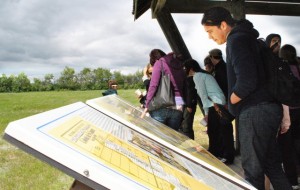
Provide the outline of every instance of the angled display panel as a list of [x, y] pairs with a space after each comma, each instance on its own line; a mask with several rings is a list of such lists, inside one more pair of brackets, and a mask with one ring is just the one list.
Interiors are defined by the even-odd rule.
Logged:
[[87, 104], [80, 102], [52, 110], [9, 123], [5, 131], [4, 138], [29, 153], [59, 169], [90, 187], [96, 189], [133, 189], [137, 190], [142, 189], [189, 189], [193, 190], [204, 189], [255, 189], [239, 176], [212, 156], [194, 141], [188, 139], [184, 136], [171, 130], [150, 118], [140, 119], [141, 111], [119, 97], [115, 95], [89, 100]]
[[139, 107], [135, 107], [123, 99], [116, 95], [110, 95], [112, 96], [107, 96], [90, 100], [86, 102], [89, 105], [102, 112], [108, 116], [119, 121], [133, 130], [148, 138], [166, 149], [170, 150], [172, 154], [181, 157], [184, 161], [185, 168], [189, 168], [189, 174], [194, 178], [215, 189], [255, 189], [239, 175], [221, 162], [202, 147], [201, 145], [178, 132], [156, 121], [149, 117], [140, 118], [142, 111]]

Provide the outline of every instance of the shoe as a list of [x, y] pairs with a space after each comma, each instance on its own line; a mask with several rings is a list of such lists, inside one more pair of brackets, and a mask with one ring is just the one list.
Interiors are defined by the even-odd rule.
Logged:
[[229, 165], [233, 164], [233, 160], [229, 160], [225, 158], [219, 157], [218, 158], [219, 160], [226, 165]]
[[223, 163], [227, 165], [232, 165], [234, 161], [228, 160], [227, 160]]
[[292, 188], [294, 190], [299, 190], [300, 186], [299, 188], [299, 185], [293, 185]]
[[224, 163], [228, 160], [226, 158], [218, 157], [219, 160], [223, 163]]

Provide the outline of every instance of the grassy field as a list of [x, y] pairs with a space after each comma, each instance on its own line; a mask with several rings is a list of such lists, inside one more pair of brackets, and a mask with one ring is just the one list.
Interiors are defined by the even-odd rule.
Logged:
[[[100, 91], [62, 91], [60, 92], [41, 92], [19, 93], [4, 93], [0, 94], [0, 164], [0, 190], [68, 190], [73, 180], [74, 179], [59, 170], [51, 166], [20, 150], [2, 139], [5, 129], [9, 122], [66, 105], [80, 101], [85, 102], [86, 100], [95, 98], [102, 96]], [[196, 115], [194, 124], [195, 134], [195, 140], [199, 142], [202, 146], [207, 147], [207, 136], [204, 127], [200, 126], [199, 122], [202, 117], [198, 108]], [[118, 90], [119, 96], [125, 99], [129, 102], [135, 105], [140, 105], [136, 97], [135, 98], [134, 90]]]

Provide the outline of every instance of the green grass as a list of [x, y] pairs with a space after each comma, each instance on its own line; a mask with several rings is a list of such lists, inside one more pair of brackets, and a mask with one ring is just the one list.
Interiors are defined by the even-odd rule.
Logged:
[[[69, 189], [73, 179], [59, 170], [37, 159], [31, 155], [24, 152], [0, 138], [0, 190], [65, 190]], [[102, 96], [101, 91], [62, 91], [58, 92], [41, 92], [19, 93], [0, 93], [0, 133], [2, 137], [9, 122], [14, 121], [29, 116], [63, 106], [80, 101], [85, 102], [86, 100], [96, 98]], [[203, 132], [205, 128], [200, 126], [199, 122], [201, 118], [200, 112], [198, 109], [197, 111], [194, 124], [195, 136], [196, 139], [202, 146], [207, 147], [207, 135]], [[119, 96], [125, 99], [129, 102], [135, 105], [140, 105], [134, 93], [135, 90], [118, 90]]]

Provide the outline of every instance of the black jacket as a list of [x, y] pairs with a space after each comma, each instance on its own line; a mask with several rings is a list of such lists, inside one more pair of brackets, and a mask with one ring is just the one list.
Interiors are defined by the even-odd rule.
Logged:
[[256, 40], [259, 35], [258, 31], [253, 28], [253, 24], [247, 20], [240, 20], [237, 24], [232, 30], [229, 34], [227, 38], [226, 55], [228, 83], [228, 97], [230, 101], [230, 95], [234, 92], [237, 96], [241, 98], [242, 100], [236, 104], [233, 104], [229, 101], [229, 109], [232, 114], [237, 115], [241, 112], [240, 111], [248, 107], [258, 104], [262, 102], [274, 101], [267, 91], [267, 90], [264, 86], [266, 77], [263, 70], [262, 65], [262, 61], [258, 51]]
[[219, 86], [223, 92], [227, 100], [228, 96], [228, 88], [227, 79], [227, 75], [226, 62], [225, 64], [224, 60], [220, 60], [220, 62], [215, 65], [215, 74], [214, 76]]
[[195, 88], [195, 84], [193, 80], [193, 77], [191, 76], [189, 77], [187, 77], [185, 90], [186, 92], [185, 91], [185, 96], [186, 106], [191, 108], [197, 105], [197, 100], [198, 96], [197, 91]]

